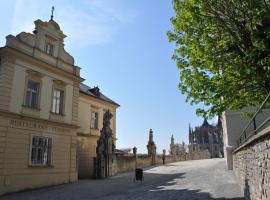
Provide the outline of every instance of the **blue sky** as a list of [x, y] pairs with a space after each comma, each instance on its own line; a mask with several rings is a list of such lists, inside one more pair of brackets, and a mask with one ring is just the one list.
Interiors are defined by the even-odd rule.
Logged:
[[188, 126], [190, 121], [192, 127], [200, 125], [204, 119], [196, 117], [195, 107], [185, 103], [185, 98], [178, 89], [179, 72], [171, 58], [174, 46], [168, 42], [166, 32], [171, 29], [170, 18], [174, 15], [171, 0], [138, 0], [134, 1], [120, 0], [78, 0], [74, 1], [54, 0], [0, 0], [1, 9], [0, 28], [0, 46], [5, 45], [5, 36], [9, 34], [15, 35], [22, 31], [30, 32], [35, 28], [33, 23], [36, 19], [49, 20], [52, 5], [55, 6], [54, 20], [59, 24], [64, 33], [68, 36], [65, 40], [65, 48], [75, 59], [75, 64], [81, 67], [81, 76], [86, 79], [85, 83], [92, 87], [98, 85], [103, 93], [121, 105], [117, 112], [117, 148], [138, 147], [138, 152], [146, 152], [149, 128], [154, 130], [154, 139], [159, 154], [165, 148], [168, 152], [171, 134], [174, 134], [176, 142], [188, 141]]

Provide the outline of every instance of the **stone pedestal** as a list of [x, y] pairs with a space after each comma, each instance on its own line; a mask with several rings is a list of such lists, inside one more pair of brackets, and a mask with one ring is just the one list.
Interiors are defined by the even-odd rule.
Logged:
[[226, 151], [226, 161], [228, 169], [229, 170], [233, 170], [233, 153], [234, 147], [232, 146], [227, 146], [225, 147]]

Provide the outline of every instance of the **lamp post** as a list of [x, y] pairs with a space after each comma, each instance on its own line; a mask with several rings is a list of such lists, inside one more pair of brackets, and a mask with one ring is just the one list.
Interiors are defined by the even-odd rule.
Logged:
[[165, 148], [164, 150], [163, 148], [163, 155], [162, 156], [163, 164], [165, 164], [166, 152]]
[[134, 145], [133, 152], [133, 153], [135, 161], [135, 170], [137, 167], [137, 149]]

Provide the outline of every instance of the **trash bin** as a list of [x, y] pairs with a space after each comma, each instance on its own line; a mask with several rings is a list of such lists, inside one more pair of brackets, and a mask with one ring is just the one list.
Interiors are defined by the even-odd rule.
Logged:
[[143, 175], [143, 169], [141, 168], [136, 168], [135, 171], [135, 180], [137, 181], [141, 180], [139, 181], [143, 181], [144, 180]]

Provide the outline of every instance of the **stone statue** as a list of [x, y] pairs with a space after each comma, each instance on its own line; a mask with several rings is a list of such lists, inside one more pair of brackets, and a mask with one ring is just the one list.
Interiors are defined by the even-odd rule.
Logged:
[[150, 129], [149, 134], [149, 142], [153, 142], [153, 133], [152, 129]]
[[115, 158], [114, 157], [114, 153], [115, 147], [114, 142], [112, 136], [112, 131], [110, 127], [110, 121], [113, 116], [108, 109], [104, 114], [103, 119], [103, 128], [102, 128], [100, 136], [97, 142], [96, 152], [95, 165], [95, 174], [96, 178], [100, 178], [102, 179], [108, 177], [112, 175], [112, 163]]
[[153, 140], [153, 133], [152, 129], [150, 129], [149, 134], [149, 140], [147, 145], [148, 155], [151, 156], [152, 161], [152, 165], [156, 164], [155, 163], [156, 150], [156, 146]]
[[171, 139], [170, 149], [170, 153], [172, 156], [176, 156], [176, 146], [174, 142], [174, 138], [172, 134]]

